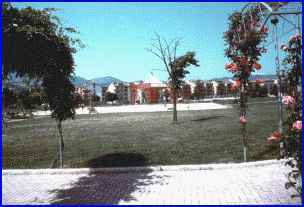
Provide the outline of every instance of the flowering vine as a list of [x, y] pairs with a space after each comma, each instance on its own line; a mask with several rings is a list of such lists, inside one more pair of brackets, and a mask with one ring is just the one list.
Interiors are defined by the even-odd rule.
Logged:
[[282, 51], [287, 53], [287, 55], [283, 62], [284, 70], [284, 74], [285, 80], [291, 89], [292, 90], [287, 91], [287, 96], [283, 97], [282, 103], [286, 106], [286, 110], [288, 114], [287, 118], [284, 124], [284, 129], [282, 135], [284, 142], [284, 146], [286, 147], [284, 156], [290, 158], [294, 158], [287, 161], [286, 164], [291, 166], [292, 168], [296, 167], [298, 170], [292, 170], [288, 175], [289, 182], [286, 184], [286, 188], [293, 187], [298, 191], [299, 195], [303, 194], [302, 193], [302, 186], [296, 186], [296, 182], [293, 182], [292, 179], [297, 180], [302, 177], [302, 86], [302, 37], [299, 33], [290, 38], [287, 45], [283, 44], [279, 47], [283, 50]]
[[268, 34], [268, 27], [264, 26], [262, 28], [259, 22], [260, 18], [260, 14], [257, 9], [243, 14], [236, 12], [229, 16], [229, 26], [228, 30], [224, 34], [224, 38], [227, 45], [228, 46], [224, 54], [232, 61], [230, 63], [225, 65], [225, 69], [232, 73], [235, 81], [231, 89], [239, 92], [239, 97], [238, 102], [240, 109], [240, 119], [242, 135], [244, 146], [244, 160], [246, 161], [247, 148], [247, 144], [246, 125], [248, 122], [248, 117], [246, 116], [247, 100], [245, 94], [247, 90], [250, 75], [253, 72], [261, 69], [261, 65], [258, 62], [261, 55], [267, 51], [267, 49], [261, 46]]

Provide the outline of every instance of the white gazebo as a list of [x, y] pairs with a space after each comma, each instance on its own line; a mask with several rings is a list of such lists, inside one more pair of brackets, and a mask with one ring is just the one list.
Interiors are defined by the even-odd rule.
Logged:
[[165, 84], [160, 80], [156, 77], [152, 75], [148, 78], [148, 79], [144, 81], [144, 83], [149, 84], [151, 84], [151, 87], [166, 87], [167, 85]]
[[107, 91], [107, 92], [114, 93], [115, 93], [115, 91], [116, 87], [115, 87], [114, 83], [111, 83], [108, 88]]

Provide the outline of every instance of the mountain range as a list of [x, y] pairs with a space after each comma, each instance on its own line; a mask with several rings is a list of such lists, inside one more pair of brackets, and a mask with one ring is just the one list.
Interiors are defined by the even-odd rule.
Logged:
[[111, 76], [109, 76], [101, 78], [96, 78], [89, 80], [87, 80], [84, 78], [76, 76], [72, 76], [71, 80], [73, 84], [77, 86], [77, 85], [81, 85], [87, 83], [93, 83], [101, 85], [108, 85], [112, 83], [126, 83], [123, 81], [118, 79]]
[[[91, 80], [88, 80], [84, 78], [77, 76], [71, 76], [70, 81], [76, 86], [81, 85], [87, 83], [93, 83], [101, 85], [108, 85], [114, 82], [115, 83], [125, 83], [125, 82], [116, 78], [109, 76], [101, 78], [95, 78]], [[5, 84], [6, 87], [11, 87], [16, 88], [21, 90], [29, 87], [28, 85], [24, 83], [20, 77], [16, 77], [16, 75], [15, 74], [11, 74], [8, 81]], [[38, 85], [40, 85], [42, 84], [41, 80], [39, 83], [38, 81]]]
[[[78, 86], [87, 83], [94, 83], [100, 85], [108, 85], [114, 82], [115, 83], [127, 83], [123, 81], [118, 79], [111, 76], [109, 76], [101, 78], [96, 78], [89, 80], [85, 80], [87, 79], [77, 76], [72, 76], [71, 78], [71, 82], [76, 86]], [[21, 81], [21, 78], [17, 78], [15, 75], [11, 75], [11, 76], [8, 82], [6, 84], [5, 82], [5, 87], [12, 88], [16, 91], [19, 91], [30, 87]], [[251, 80], [255, 80], [256, 78], [267, 79], [276, 79], [276, 75], [251, 75], [250, 78]], [[233, 78], [231, 77], [220, 77], [222, 78], [217, 78], [211, 79], [211, 81], [224, 80], [228, 80]], [[40, 82], [39, 82], [40, 84], [42, 83]]]

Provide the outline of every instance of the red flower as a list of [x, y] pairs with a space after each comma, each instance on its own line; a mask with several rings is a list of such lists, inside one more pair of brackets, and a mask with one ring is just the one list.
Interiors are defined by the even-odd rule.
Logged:
[[231, 90], [235, 90], [239, 87], [240, 87], [241, 84], [239, 80], [235, 80], [237, 81], [231, 86]]
[[296, 40], [295, 37], [291, 37], [289, 40], [290, 43], [294, 42]]
[[285, 96], [284, 98], [283, 96], [282, 103], [285, 105], [290, 105], [295, 104], [295, 99], [293, 97], [289, 96]]
[[301, 40], [302, 38], [301, 34], [297, 34], [293, 37], [296, 39]]
[[302, 121], [297, 121], [293, 123], [293, 127], [297, 132], [301, 132], [302, 130]]
[[238, 68], [238, 67], [235, 63], [231, 63], [231, 71], [237, 70]]
[[274, 143], [278, 142], [280, 135], [278, 131], [276, 129], [271, 136], [272, 137], [267, 138], [267, 140], [271, 142], [272, 144], [276, 144]]
[[259, 84], [265, 82], [260, 78], [256, 78], [256, 84]]
[[265, 32], [269, 31], [268, 30], [268, 27], [267, 26], [263, 26], [262, 30]]
[[261, 65], [256, 63], [255, 64], [254, 62], [253, 67], [257, 70], [261, 69]]
[[228, 70], [231, 68], [231, 64], [225, 64], [225, 69]]
[[251, 26], [255, 26], [253, 27], [259, 26], [261, 26], [259, 25], [261, 24], [256, 21], [251, 21], [253, 22], [249, 22], [248, 25]]
[[240, 120], [242, 123], [246, 123], [247, 121], [248, 120], [246, 116], [242, 115], [240, 116]]
[[233, 62], [229, 63], [231, 64], [226, 64], [225, 67], [226, 70], [231, 70], [232, 72], [238, 69], [238, 66]]
[[239, 58], [242, 65], [244, 65], [244, 66], [249, 64], [249, 63], [245, 57], [241, 57]]
[[288, 50], [287, 49], [286, 45], [285, 44], [281, 44], [280, 46], [280, 50], [281, 49], [284, 51]]

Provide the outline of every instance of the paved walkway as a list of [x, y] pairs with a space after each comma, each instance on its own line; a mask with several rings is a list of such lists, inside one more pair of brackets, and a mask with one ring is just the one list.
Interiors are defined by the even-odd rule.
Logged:
[[[112, 113], [133, 112], [157, 112], [173, 110], [173, 104], [146, 104], [140, 105], [130, 105], [114, 106], [110, 106], [94, 107], [97, 111], [99, 113]], [[182, 103], [184, 104], [177, 104], [177, 110], [179, 111], [192, 110], [200, 110], [217, 109], [221, 109], [230, 108], [233, 106], [224, 105], [213, 103], [192, 103], [186, 104]], [[84, 109], [80, 108], [76, 109], [76, 114], [89, 114], [89, 110], [87, 109], [90, 107], [85, 107]], [[33, 112], [34, 115], [50, 115], [52, 111], [36, 111], [38, 112]]]
[[170, 166], [139, 168], [132, 168], [111, 170], [101, 169], [74, 169], [52, 170], [2, 170], [2, 204], [98, 204], [143, 205], [189, 204], [209, 205], [213, 204], [222, 205], [229, 204], [233, 205], [252, 204], [262, 205], [267, 204], [301, 204], [300, 197], [290, 198], [294, 191], [292, 188], [286, 190], [284, 186], [287, 180], [284, 174], [290, 172], [290, 169], [284, 165], [284, 161], [271, 160], [252, 163], [230, 164], [197, 165], [193, 166]]

